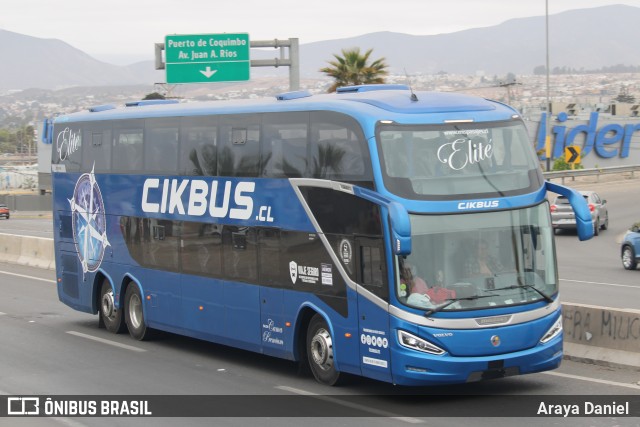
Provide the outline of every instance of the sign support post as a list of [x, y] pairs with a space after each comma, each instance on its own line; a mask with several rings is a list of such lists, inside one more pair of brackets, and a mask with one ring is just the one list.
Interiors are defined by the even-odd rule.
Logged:
[[[231, 34], [175, 35], [165, 37], [165, 43], [155, 43], [155, 68], [159, 70], [166, 69], [167, 83], [198, 83], [249, 80], [249, 67], [276, 67], [285, 66], [289, 67], [289, 74], [290, 90], [300, 90], [300, 80], [299, 40], [295, 38], [284, 40], [249, 41], [249, 37], [247, 33]], [[249, 48], [263, 48], [272, 47], [280, 50], [280, 57], [269, 60], [250, 60]], [[162, 54], [165, 50], [165, 60], [163, 61]], [[288, 49], [288, 59], [285, 54]]]

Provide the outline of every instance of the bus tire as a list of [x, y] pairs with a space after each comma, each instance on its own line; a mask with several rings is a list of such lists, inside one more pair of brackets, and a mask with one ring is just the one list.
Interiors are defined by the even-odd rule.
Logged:
[[99, 326], [103, 326], [110, 332], [117, 334], [124, 332], [126, 326], [123, 320], [122, 310], [117, 310], [115, 303], [115, 299], [112, 287], [108, 279], [105, 278], [101, 286], [99, 305]]
[[144, 318], [144, 305], [142, 296], [138, 287], [135, 283], [130, 283], [125, 294], [125, 321], [130, 334], [133, 338], [140, 341], [151, 339], [151, 329], [147, 327]]
[[340, 372], [336, 369], [334, 361], [334, 345], [330, 330], [324, 318], [317, 313], [311, 320], [307, 331], [306, 344], [306, 349], [309, 366], [315, 378], [319, 383], [331, 386], [336, 385], [340, 378]]

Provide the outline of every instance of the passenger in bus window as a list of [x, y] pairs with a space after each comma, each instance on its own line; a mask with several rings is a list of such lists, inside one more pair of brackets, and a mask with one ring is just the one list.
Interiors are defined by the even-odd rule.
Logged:
[[417, 269], [414, 265], [404, 262], [401, 267], [401, 296], [407, 297], [407, 304], [414, 307], [421, 308], [433, 308], [434, 304], [430, 296], [431, 291], [425, 281], [417, 275]]

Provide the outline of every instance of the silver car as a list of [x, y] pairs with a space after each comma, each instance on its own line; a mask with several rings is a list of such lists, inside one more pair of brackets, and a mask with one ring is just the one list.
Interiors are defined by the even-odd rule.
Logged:
[[[551, 210], [552, 226], [556, 234], [561, 230], [567, 229], [576, 230], [575, 214], [567, 198], [563, 196], [558, 196], [550, 208]], [[600, 197], [595, 191], [580, 191], [587, 203], [590, 211], [594, 227], [594, 235], [597, 236], [601, 230], [606, 230], [609, 225], [608, 208], [605, 200]]]

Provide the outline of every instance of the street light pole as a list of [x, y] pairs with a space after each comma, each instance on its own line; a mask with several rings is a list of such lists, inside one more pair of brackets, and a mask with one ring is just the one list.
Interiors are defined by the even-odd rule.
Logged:
[[546, 170], [550, 172], [550, 164], [552, 153], [550, 129], [550, 87], [550, 72], [549, 49], [549, 23], [548, 0], [545, 0], [545, 25], [546, 47], [546, 105], [545, 112], [546, 110], [545, 131], [545, 144]]

